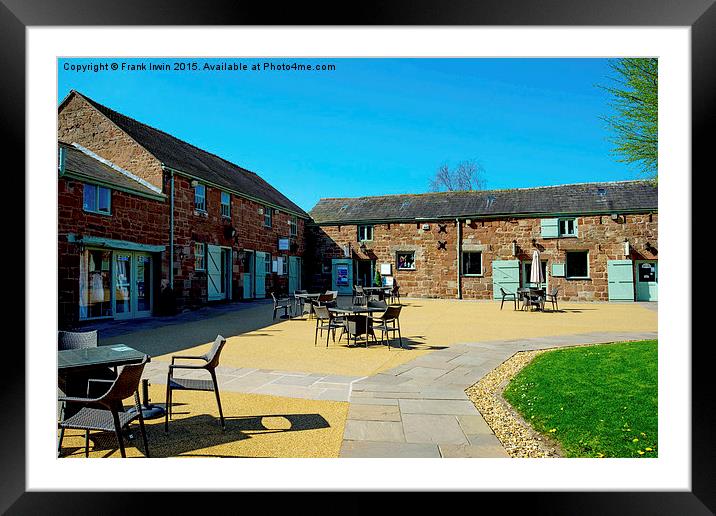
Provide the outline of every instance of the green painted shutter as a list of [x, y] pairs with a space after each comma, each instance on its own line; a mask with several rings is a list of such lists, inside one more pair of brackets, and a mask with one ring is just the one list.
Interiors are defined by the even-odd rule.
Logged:
[[607, 262], [608, 284], [608, 295], [610, 301], [634, 301], [634, 287], [633, 264], [632, 260], [610, 260]]
[[559, 238], [559, 219], [554, 218], [552, 219], [541, 219], [541, 234], [542, 238]]
[[257, 298], [265, 298], [266, 296], [265, 280], [266, 272], [266, 253], [260, 252], [256, 252], [256, 262], [255, 269], [256, 281], [255, 294]]
[[492, 260], [493, 294], [494, 299], [502, 299], [501, 288], [510, 293], [515, 293], [519, 287], [519, 283], [520, 273], [519, 275], [520, 264], [519, 260]]
[[293, 294], [298, 288], [298, 258], [294, 256], [288, 256], [288, 274], [289, 290], [289, 294]]
[[564, 277], [565, 275], [565, 264], [563, 263], [553, 263], [552, 266], [552, 276], [555, 277]]
[[213, 245], [207, 245], [207, 281], [208, 299], [213, 300], [222, 299], [221, 286], [221, 248]]

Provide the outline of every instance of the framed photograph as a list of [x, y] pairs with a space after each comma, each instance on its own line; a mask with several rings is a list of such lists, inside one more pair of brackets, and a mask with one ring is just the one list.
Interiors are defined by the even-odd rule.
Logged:
[[[101, 0], [92, 3], [4, 0], [0, 6], [0, 51], [4, 65], [2, 105], [6, 154], [18, 157], [22, 173], [8, 174], [7, 191], [25, 192], [27, 225], [18, 239], [27, 246], [23, 268], [25, 309], [25, 359], [6, 368], [0, 506], [2, 513], [128, 512], [156, 491], [390, 491], [480, 492], [482, 497], [541, 514], [709, 514], [716, 510], [712, 432], [714, 406], [707, 378], [707, 345], [692, 345], [691, 262], [691, 171], [705, 167], [714, 104], [716, 9], [713, 0], [600, 2], [549, 0], [539, 10], [522, 1], [476, 3], [460, 0], [446, 7], [435, 2], [356, 5], [350, 20], [313, 6], [276, 8], [231, 3], [186, 7], [162, 0], [134, 9]], [[358, 270], [380, 270], [384, 286], [392, 286], [392, 269], [410, 271], [400, 283], [403, 323], [439, 296], [459, 299], [461, 309], [483, 314], [470, 338], [456, 344], [486, 348], [485, 356], [516, 341], [485, 329], [499, 317], [520, 322], [503, 326], [527, 331], [530, 351], [539, 351], [547, 338], [569, 340], [545, 318], [596, 318], [591, 308], [515, 311], [493, 284], [515, 295], [530, 267], [513, 254], [513, 238], [488, 223], [502, 216], [499, 194], [480, 199], [481, 219], [471, 212], [429, 221], [395, 222], [389, 210], [410, 211], [411, 198], [391, 208], [386, 201], [368, 203], [363, 219], [336, 200], [335, 177], [359, 199], [370, 184], [368, 170], [344, 159], [342, 169], [332, 160], [357, 144], [335, 121], [356, 114], [320, 96], [311, 83], [320, 72], [339, 90], [347, 85], [368, 97], [378, 86], [390, 89], [390, 116], [374, 105], [366, 132], [380, 151], [375, 157], [400, 184], [376, 181], [384, 189], [374, 197], [414, 196], [409, 187], [430, 163], [394, 162], [396, 139], [386, 121], [398, 121], [417, 149], [449, 149], [445, 142], [502, 149], [502, 156], [528, 163], [546, 162], [539, 145], [562, 146], [576, 169], [590, 161], [587, 152], [568, 142], [545, 141], [555, 123], [552, 85], [573, 75], [542, 77], [541, 66], [551, 60], [658, 59], [659, 249], [646, 237], [602, 243], [598, 251], [615, 263], [628, 249], [632, 290], [646, 313], [643, 334], [653, 335], [658, 320], [658, 453], [651, 458], [509, 458], [498, 444], [491, 455], [469, 456], [470, 451], [489, 449], [479, 420], [461, 414], [466, 391], [424, 390], [435, 363], [374, 381], [410, 384], [378, 410], [386, 385], [361, 388], [359, 380], [372, 375], [359, 369], [364, 348], [314, 342], [312, 320], [305, 363], [332, 359], [334, 382], [351, 381], [348, 399], [328, 379], [316, 399], [285, 394], [311, 392], [307, 377], [285, 374], [262, 393], [221, 390], [229, 428], [247, 447], [252, 441], [329, 432], [336, 454], [310, 462], [291, 457], [289, 446], [279, 469], [273, 455], [226, 453], [227, 438], [213, 416], [218, 399], [175, 396], [191, 414], [176, 412], [167, 437], [152, 420], [149, 445], [163, 461], [144, 457], [139, 439], [127, 459], [111, 460], [120, 450], [92, 440], [92, 459], [83, 460], [84, 436], [75, 434], [69, 452], [80, 460], [58, 459], [58, 362], [52, 349], [63, 315], [59, 292], [72, 290], [73, 306], [85, 313], [78, 330], [116, 310], [115, 297], [126, 298], [125, 321], [141, 320], [152, 303], [164, 302], [158, 285], [168, 282], [181, 297], [202, 291], [182, 273], [195, 259], [183, 255], [168, 231], [151, 232], [151, 224], [195, 215], [193, 196], [173, 197], [170, 192], [207, 185], [201, 196], [208, 215], [175, 225], [177, 234], [227, 217], [249, 217], [262, 230], [256, 239], [284, 252], [292, 243], [274, 232], [287, 215], [299, 215], [296, 241], [331, 237], [331, 254], [308, 254], [296, 262], [268, 256], [260, 272], [252, 259], [233, 270], [229, 244], [215, 240], [206, 277], [217, 295], [239, 289], [260, 297], [259, 281], [267, 272], [285, 272], [291, 293], [310, 283], [351, 287]], [[150, 124], [151, 105], [122, 113], [93, 99], [101, 78], [115, 77], [113, 93], [119, 100], [151, 83], [160, 90], [180, 79], [210, 90], [219, 76], [235, 100], [252, 95], [239, 116], [226, 117], [231, 105], [208, 110], [202, 103], [175, 104], [160, 128]], [[119, 117], [143, 124], [145, 152], [128, 153], [141, 134], [128, 138], [115, 156], [120, 165], [78, 142], [57, 141], [63, 100], [57, 92], [68, 86], [110, 121], [98, 125], [109, 131], [132, 131]], [[112, 196], [87, 195], [87, 209], [77, 208], [95, 230], [130, 206], [135, 213], [101, 245], [76, 231], [74, 244], [88, 257], [86, 278], [69, 289], [58, 232], [61, 196], [85, 199], [82, 184], [113, 190]], [[475, 61], [489, 61], [491, 85], [481, 93], [488, 104], [501, 95], [511, 96], [518, 110], [467, 114], [471, 105], [452, 77], [432, 61]], [[608, 296], [607, 263], [594, 265], [592, 249], [583, 265], [570, 258], [545, 262], [544, 272], [575, 296]], [[636, 212], [614, 221], [606, 210], [589, 220], [556, 225], [557, 237], [541, 238], [539, 223], [527, 229], [514, 220], [520, 250], [552, 246], [566, 257], [565, 237], [584, 238], [608, 224], [646, 224]], [[242, 197], [223, 183], [228, 174], [278, 168], [287, 155], [296, 168], [271, 183], [306, 191], [306, 210], [253, 178], [255, 191]], [[441, 343], [424, 341], [424, 330], [404, 333], [398, 349], [371, 344], [369, 360], [398, 361], [411, 353], [428, 362]], [[166, 352], [151, 357], [148, 392], [139, 409], [165, 404], [160, 388], [172, 353], [196, 334], [188, 331], [166, 339]], [[351, 258], [360, 225], [373, 224], [403, 240], [384, 250], [365, 237], [367, 259], [331, 267], [330, 256]], [[304, 163], [301, 148], [320, 140], [301, 132], [294, 109], [314, 102], [323, 108], [303, 113], [331, 143]], [[514, 206], [532, 203], [537, 218], [562, 220], [531, 185]], [[285, 353], [276, 367], [266, 362], [275, 351], [257, 352], [249, 369], [263, 375], [292, 371]], [[451, 110], [413, 101], [437, 85], [450, 85]], [[181, 118], [200, 114], [208, 126], [228, 124], [226, 128], [181, 138]], [[594, 301], [618, 334], [634, 334], [615, 303]], [[243, 334], [217, 317], [201, 321], [204, 333], [221, 333], [238, 347]], [[171, 441], [180, 422], [203, 427], [212, 440], [209, 447], [191, 439]], [[306, 330], [290, 319], [255, 330], [257, 351], [286, 326]], [[91, 163], [96, 174], [63, 177], [58, 145], [76, 165]], [[360, 61], [373, 60], [407, 78], [400, 89]], [[442, 324], [445, 340], [471, 318], [445, 309]], [[244, 141], [244, 162], [215, 154], [214, 147]], [[512, 87], [499, 61], [520, 59], [524, 76]], [[169, 160], [183, 144], [197, 153], [184, 159], [197, 169], [189, 172]], [[429, 239], [434, 258], [403, 250], [417, 238]], [[260, 412], [261, 395], [290, 398], [275, 412]], [[166, 156], [145, 149], [163, 133], [174, 139]], [[463, 263], [462, 243], [480, 250], [479, 268]], [[504, 139], [473, 133], [482, 123], [502, 126]], [[256, 147], [254, 140], [294, 142], [290, 151]], [[451, 444], [430, 442], [435, 428], [458, 435]], [[531, 113], [535, 133], [516, 123], [518, 112]], [[118, 281], [116, 259], [120, 250], [128, 260], [123, 281]], [[280, 88], [294, 89], [305, 103], [282, 100]], [[81, 129], [89, 120], [68, 112], [67, 126]], [[161, 503], [178, 508], [185, 498], [166, 492]], [[409, 291], [439, 281], [439, 294]], [[136, 162], [149, 163], [145, 178], [129, 169]], [[551, 186], [557, 180], [546, 171], [535, 183]], [[352, 74], [341, 76], [341, 64], [352, 61]], [[270, 116], [274, 126], [245, 122]], [[323, 201], [336, 203], [321, 211], [309, 207]], [[126, 235], [133, 231], [149, 238], [139, 243]], [[571, 134], [588, 130], [573, 120]], [[475, 71], [458, 75], [477, 84]], [[414, 392], [434, 396], [415, 403]], [[479, 367], [463, 356], [464, 370]], [[364, 452], [372, 460], [350, 461]], [[273, 82], [256, 86], [268, 73]], [[594, 99], [575, 95], [586, 106]]]

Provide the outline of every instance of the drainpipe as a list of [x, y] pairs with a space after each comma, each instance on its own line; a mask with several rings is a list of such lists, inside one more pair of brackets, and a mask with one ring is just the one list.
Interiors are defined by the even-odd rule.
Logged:
[[462, 300], [461, 275], [461, 255], [462, 233], [462, 229], [460, 220], [456, 217], [457, 233], [457, 241], [456, 245], [457, 255], [457, 298]]
[[174, 172], [170, 168], [170, 272], [169, 276], [170, 280], [170, 286], [173, 292], [174, 286]]

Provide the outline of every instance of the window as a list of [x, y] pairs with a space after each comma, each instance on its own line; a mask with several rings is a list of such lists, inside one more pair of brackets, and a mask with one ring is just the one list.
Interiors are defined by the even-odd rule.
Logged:
[[272, 222], [273, 210], [272, 208], [268, 206], [264, 206], [264, 226], [267, 227], [272, 227]]
[[576, 219], [572, 218], [567, 219], [559, 219], [559, 237], [568, 236], [577, 236], [576, 227]]
[[272, 255], [269, 253], [265, 253], [265, 273], [270, 275], [273, 271], [272, 270]]
[[463, 252], [462, 256], [463, 258], [463, 275], [468, 276], [477, 276], [482, 275], [482, 252]]
[[289, 220], [289, 224], [290, 236], [297, 236], [297, 228], [298, 224], [297, 217], [292, 215]]
[[282, 273], [284, 276], [288, 276], [289, 272], [289, 267], [288, 258], [287, 254], [282, 257]]
[[83, 207], [84, 211], [106, 214], [111, 214], [111, 189], [90, 184], [83, 184]]
[[358, 241], [373, 241], [373, 231], [374, 227], [371, 225], [358, 225]]
[[205, 244], [203, 243], [196, 242], [194, 246], [195, 264], [195, 271], [202, 271], [206, 270], [205, 267]]
[[397, 270], [415, 270], [415, 251], [410, 251], [408, 252], [396, 252]]
[[201, 184], [197, 184], [194, 188], [195, 197], [194, 202], [195, 209], [198, 211], [206, 212], [206, 189], [205, 185]]
[[225, 192], [221, 192], [221, 217], [231, 218], [231, 197], [229, 193]]
[[566, 253], [566, 278], [589, 278], [588, 251], [572, 251]]

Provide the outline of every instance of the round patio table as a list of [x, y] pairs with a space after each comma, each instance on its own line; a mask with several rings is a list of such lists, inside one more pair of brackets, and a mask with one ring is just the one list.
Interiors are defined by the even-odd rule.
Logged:
[[[346, 330], [349, 334], [349, 343], [350, 341], [350, 334], [354, 335], [354, 340], [357, 345], [357, 338], [361, 335], [365, 334], [365, 347], [369, 346], [368, 345], [369, 329], [372, 330], [369, 326], [370, 319], [369, 314], [377, 312], [384, 312], [386, 308], [371, 307], [356, 305], [352, 305], [347, 307], [330, 307], [329, 311], [338, 314], [342, 314], [349, 318], [353, 318], [353, 323], [355, 324], [355, 328], [353, 332], [349, 332], [349, 325], [346, 323]], [[358, 328], [363, 321], [363, 332], [359, 332]]]

